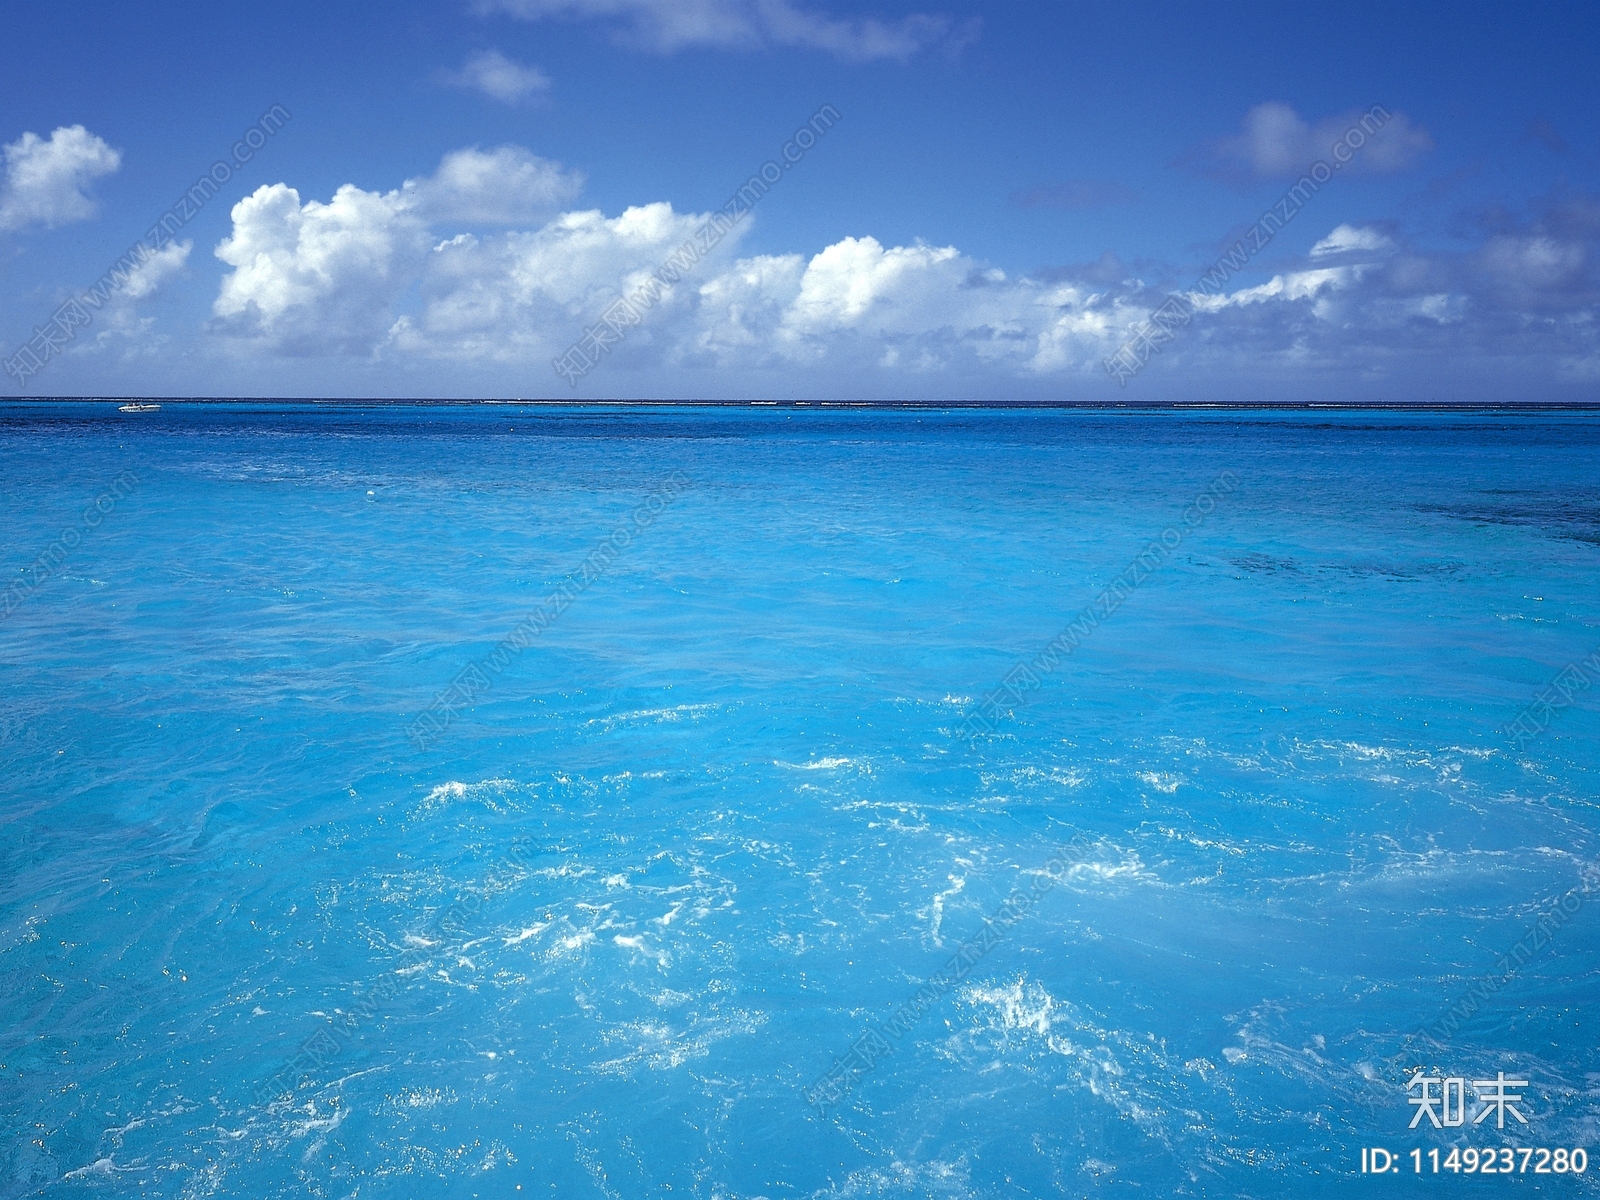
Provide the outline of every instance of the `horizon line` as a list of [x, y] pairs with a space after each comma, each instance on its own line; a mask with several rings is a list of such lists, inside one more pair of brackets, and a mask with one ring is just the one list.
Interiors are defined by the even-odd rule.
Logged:
[[1199, 401], [1112, 400], [958, 400], [716, 399], [611, 398], [596, 399], [504, 398], [205, 396], [99, 396], [0, 396], [0, 404], [103, 404], [148, 403], [183, 405], [267, 404], [288, 406], [405, 407], [535, 406], [549, 408], [708, 408], [1001, 409], [1210, 410], [1501, 411], [1600, 411], [1600, 401]]

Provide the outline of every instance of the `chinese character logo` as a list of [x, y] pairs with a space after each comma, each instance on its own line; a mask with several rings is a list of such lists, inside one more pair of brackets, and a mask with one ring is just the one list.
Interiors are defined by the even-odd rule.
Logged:
[[[1434, 1128], [1457, 1127], [1466, 1124], [1466, 1078], [1459, 1076], [1446, 1077], [1425, 1075], [1419, 1068], [1406, 1086], [1408, 1093], [1419, 1089], [1420, 1095], [1408, 1098], [1408, 1103], [1416, 1109], [1408, 1127], [1415, 1130], [1426, 1115]], [[1494, 1113], [1497, 1129], [1504, 1129], [1507, 1112], [1522, 1125], [1529, 1122], [1515, 1104], [1523, 1099], [1522, 1093], [1510, 1090], [1530, 1086], [1526, 1079], [1507, 1079], [1502, 1070], [1494, 1080], [1472, 1080], [1471, 1085], [1483, 1106], [1471, 1120], [1475, 1126]]]

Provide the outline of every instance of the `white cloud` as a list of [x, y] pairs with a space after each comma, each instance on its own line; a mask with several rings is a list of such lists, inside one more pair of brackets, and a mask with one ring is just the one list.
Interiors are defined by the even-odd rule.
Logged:
[[[548, 365], [619, 295], [631, 294], [709, 219], [660, 202], [632, 207], [613, 218], [594, 210], [563, 213], [534, 228], [479, 236], [439, 227], [495, 207], [503, 186], [531, 163], [560, 171], [522, 151], [449, 155], [436, 174], [381, 195], [346, 184], [329, 202], [306, 201], [284, 184], [261, 188], [234, 208], [232, 233], [216, 251], [231, 266], [214, 306], [219, 331], [253, 340], [277, 353], [372, 354], [403, 360]], [[1100, 293], [1080, 286], [1016, 280], [947, 246], [884, 246], [872, 237], [847, 237], [806, 259], [799, 254], [735, 258], [747, 218], [672, 288], [614, 353], [632, 366], [691, 365], [755, 369], [780, 363], [870, 367], [885, 364], [921, 371], [1002, 366], [1022, 372], [1092, 370], [1116, 331], [1143, 314], [1125, 306], [1102, 306]]]
[[[1008, 280], [950, 247], [886, 247], [871, 237], [843, 239], [807, 259], [797, 254], [732, 259], [732, 236], [687, 279], [670, 290], [612, 354], [625, 365], [756, 370], [786, 366], [824, 366], [843, 371], [884, 367], [926, 372], [997, 367], [1024, 373], [1095, 369], [1118, 323], [1111, 312], [1096, 311], [1101, 297], [1085, 289]], [[680, 214], [660, 203], [630, 209], [615, 219], [596, 212], [566, 214], [538, 231], [489, 239], [457, 238], [436, 247], [423, 286], [428, 301], [421, 313], [398, 320], [390, 345], [420, 358], [527, 363], [541, 368], [574, 341], [618, 295], [632, 294], [660, 262], [706, 221], [706, 215]], [[1116, 310], [1124, 324], [1144, 313]]]
[[871, 236], [858, 239], [850, 236], [818, 253], [809, 263], [789, 315], [789, 323], [802, 329], [817, 330], [858, 327], [869, 320], [880, 327], [905, 325], [894, 310], [913, 300], [922, 289], [905, 287], [913, 279], [924, 286], [940, 273], [939, 267], [959, 260], [959, 253], [954, 247], [934, 248], [923, 246], [885, 248]]
[[179, 271], [186, 263], [193, 246], [193, 241], [171, 242], [151, 254], [130, 273], [120, 293], [133, 300], [142, 299], [154, 293], [165, 280]]
[[[1309, 172], [1314, 163], [1323, 162], [1348, 174], [1388, 174], [1407, 168], [1434, 147], [1431, 137], [1402, 113], [1390, 113], [1380, 108], [1332, 116], [1310, 125], [1288, 104], [1269, 102], [1254, 107], [1245, 115], [1239, 135], [1216, 142], [1206, 152], [1190, 157], [1210, 173], [1226, 177], [1271, 178], [1296, 178]], [[1344, 149], [1335, 155], [1334, 146], [1347, 138]]]
[[537, 157], [521, 147], [509, 145], [486, 151], [471, 147], [446, 154], [433, 176], [408, 180], [402, 185], [401, 199], [430, 223], [481, 225], [510, 225], [531, 223], [546, 218], [578, 197], [584, 182], [583, 173], [565, 170], [559, 163]]
[[120, 167], [121, 154], [80, 124], [55, 129], [48, 140], [26, 131], [18, 141], [3, 146], [4, 176], [0, 183], [0, 230], [15, 230], [38, 224], [50, 228], [93, 217], [98, 209], [85, 190], [94, 179], [114, 172]]
[[1362, 254], [1381, 254], [1394, 249], [1393, 240], [1381, 231], [1370, 227], [1358, 227], [1347, 224], [1341, 224], [1312, 246], [1310, 253], [1313, 259], [1339, 255]]
[[1100, 371], [1100, 360], [1147, 310], [1126, 307], [1106, 292], [1077, 283], [1052, 283], [1030, 278], [1013, 279], [949, 247], [885, 247], [871, 237], [843, 239], [812, 257], [776, 329], [779, 344], [788, 345], [797, 361], [826, 359], [845, 365], [873, 364], [920, 372], [1000, 372], [1023, 376]]
[[[435, 246], [421, 274], [422, 310], [398, 319], [390, 337], [391, 345], [407, 354], [437, 359], [510, 362], [547, 366], [549, 359], [567, 348], [618, 294], [634, 292], [664, 259], [694, 235], [710, 214], [679, 214], [661, 202], [629, 208], [613, 219], [595, 211], [565, 213], [536, 231], [506, 233], [491, 238], [457, 237]], [[655, 357], [662, 352], [661, 339], [679, 335], [684, 317], [696, 307], [695, 283], [688, 280], [665, 290], [647, 325], [636, 331], [625, 352]], [[729, 258], [744, 228], [737, 226], [701, 265], [699, 273], [712, 273]]]
[[1215, 313], [1229, 307], [1240, 307], [1275, 300], [1299, 300], [1317, 297], [1324, 288], [1341, 289], [1359, 280], [1362, 273], [1360, 267], [1337, 267], [1286, 273], [1274, 276], [1265, 283], [1224, 294], [1188, 293], [1187, 298], [1198, 311]]
[[224, 277], [213, 310], [225, 332], [269, 340], [279, 349], [301, 354], [331, 349], [353, 352], [368, 351], [388, 326], [390, 305], [411, 283], [427, 244], [427, 228], [396, 192], [380, 195], [346, 184], [327, 203], [310, 200], [302, 206], [298, 192], [282, 183], [259, 188], [232, 208], [233, 233], [216, 247], [215, 256], [236, 269]]
[[262, 187], [233, 207], [233, 232], [216, 247], [216, 256], [235, 269], [225, 277], [213, 308], [222, 332], [267, 341], [280, 351], [368, 353], [382, 340], [394, 319], [393, 305], [401, 294], [416, 283], [428, 259], [436, 225], [500, 225], [542, 219], [580, 190], [582, 177], [516, 146], [487, 151], [471, 148], [448, 153], [432, 176], [409, 179], [399, 189], [379, 194], [346, 184], [328, 202], [306, 201], [285, 183]]
[[[233, 209], [234, 230], [216, 253], [233, 267], [215, 301], [216, 327], [245, 352], [375, 358], [410, 373], [430, 367], [438, 379], [516, 380], [515, 389], [554, 392], [562, 386], [550, 366], [620, 296], [631, 295], [710, 218], [658, 202], [631, 207], [614, 217], [591, 209], [537, 217], [523, 228], [491, 229], [540, 204], [506, 200], [503, 186], [526, 170], [549, 181], [542, 203], [576, 186], [561, 168], [515, 148], [449, 154], [436, 172], [383, 194], [346, 185], [328, 202], [306, 201], [284, 184], [261, 189]], [[1102, 364], [1169, 294], [1101, 262], [1016, 278], [949, 245], [887, 245], [868, 235], [845, 237], [811, 254], [737, 255], [752, 216], [734, 227], [613, 346], [596, 385], [618, 394], [719, 394], [778, 381], [828, 394], [993, 394], [1009, 385], [1092, 396], [1109, 383]], [[1504, 222], [1473, 251], [1441, 253], [1406, 247], [1394, 231], [1344, 223], [1328, 231], [1297, 266], [1219, 296], [1191, 295], [1196, 317], [1149, 367], [1140, 387], [1193, 389], [1206, 377], [1264, 386], [1270, 378], [1376, 377], [1408, 355], [1433, 364], [1544, 354], [1552, 371], [1594, 359], [1600, 338], [1599, 203], [1566, 198], [1523, 227]]]
[[[160, 331], [155, 317], [142, 314], [139, 302], [151, 296], [183, 269], [193, 248], [192, 240], [169, 243], [156, 251], [147, 251], [145, 257], [127, 271], [120, 286], [110, 293], [105, 303], [95, 306], [90, 337], [80, 337], [64, 352], [70, 356], [108, 356], [128, 364], [145, 364], [159, 356], [172, 341], [171, 335]], [[133, 261], [138, 255], [130, 254], [128, 260]]]
[[549, 77], [537, 67], [518, 63], [497, 50], [489, 49], [470, 57], [459, 71], [443, 73], [443, 81], [450, 85], [475, 89], [503, 103], [513, 104], [545, 96], [552, 86]]
[[688, 341], [688, 357], [713, 363], [740, 360], [759, 368], [786, 364], [803, 355], [792, 335], [780, 342], [774, 331], [782, 328], [787, 308], [800, 292], [807, 262], [800, 253], [742, 259], [701, 286], [698, 297], [704, 315]]
[[958, 46], [976, 34], [976, 21], [958, 27], [947, 17], [919, 14], [893, 19], [866, 17], [836, 18], [798, 5], [791, 0], [479, 0], [479, 11], [502, 12], [528, 20], [556, 18], [609, 20], [620, 23], [625, 41], [665, 54], [694, 45], [736, 50], [783, 47], [821, 50], [848, 61], [904, 60], [936, 45]]

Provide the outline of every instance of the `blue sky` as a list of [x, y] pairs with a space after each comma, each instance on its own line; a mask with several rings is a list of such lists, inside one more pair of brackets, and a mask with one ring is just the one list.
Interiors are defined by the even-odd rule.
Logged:
[[[1600, 14], [1593, 6], [813, 4], [798, 0], [467, 0], [440, 4], [219, 6], [82, 4], [53, 16], [12, 53], [0, 85], [0, 345], [3, 394], [1137, 399], [1142, 400], [1573, 400], [1600, 392], [1600, 115], [1591, 84]], [[1269, 237], [1248, 232], [1360, 116], [1380, 108], [1382, 126]], [[728, 228], [706, 222], [826, 104], [832, 107], [814, 144]], [[1188, 318], [1119, 383], [1105, 367], [1175, 293]], [[1196, 282], [1238, 245], [1250, 250], [1208, 288]], [[276, 107], [247, 162], [230, 149]], [[178, 203], [219, 159], [225, 183]], [[169, 212], [169, 232], [124, 257]], [[687, 241], [694, 253], [657, 275]]]

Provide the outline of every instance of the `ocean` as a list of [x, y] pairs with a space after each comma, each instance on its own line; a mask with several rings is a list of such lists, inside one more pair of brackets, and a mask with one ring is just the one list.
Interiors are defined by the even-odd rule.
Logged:
[[691, 1197], [1333, 1196], [1378, 1191], [1600, 1195], [1600, 918], [1600, 414], [1596, 410], [477, 405], [173, 403], [136, 415], [102, 403], [33, 402], [0, 408], [6, 590], [0, 594], [0, 1197]]

